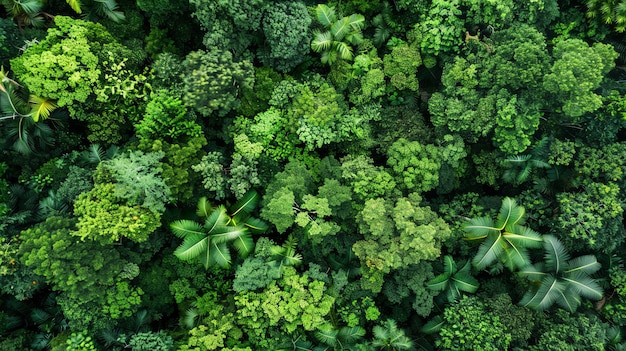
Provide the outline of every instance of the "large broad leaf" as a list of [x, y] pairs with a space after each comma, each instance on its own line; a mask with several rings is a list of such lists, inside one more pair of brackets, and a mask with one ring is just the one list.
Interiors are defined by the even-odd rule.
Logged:
[[225, 243], [230, 242], [234, 240], [238, 237], [242, 235], [246, 232], [246, 228], [235, 226], [216, 226], [210, 233], [211, 240], [217, 243]]
[[534, 265], [528, 265], [524, 267], [517, 273], [521, 276], [525, 277], [530, 280], [533, 281], [540, 281], [545, 277], [549, 275], [549, 274], [544, 272], [539, 268]]
[[447, 274], [449, 277], [457, 271], [457, 266], [453, 259], [451, 255], [448, 255], [444, 256], [444, 274]]
[[247, 228], [251, 233], [256, 234], [261, 234], [268, 230], [269, 229], [269, 225], [265, 222], [261, 220], [256, 218], [251, 217], [247, 219], [242, 223], [241, 224]]
[[328, 327], [324, 329], [316, 332], [315, 335], [317, 339], [321, 342], [325, 344], [333, 347], [337, 345], [337, 336], [339, 332], [338, 330], [333, 329], [329, 327]]
[[249, 254], [251, 253], [254, 248], [254, 242], [252, 238], [248, 233], [244, 233], [233, 240], [233, 245], [238, 252], [240, 256], [245, 257]]
[[427, 287], [435, 291], [441, 291], [445, 290], [448, 286], [450, 281], [450, 276], [449, 274], [443, 273], [426, 283]]
[[518, 206], [514, 199], [507, 197], [506, 196], [503, 200], [499, 214], [498, 214], [495, 226], [500, 230], [506, 229], [508, 231], [513, 231], [513, 226], [517, 224], [523, 224], [523, 219], [525, 212], [524, 207]]
[[178, 220], [171, 223], [170, 227], [172, 231], [177, 237], [182, 238], [191, 235], [200, 235], [205, 236], [205, 234], [202, 225], [194, 221], [190, 220]]
[[572, 313], [575, 312], [578, 307], [581, 303], [581, 299], [579, 295], [574, 293], [573, 294], [571, 290], [559, 291], [559, 298], [555, 301], [558, 305]]
[[312, 51], [319, 52], [330, 50], [332, 46], [333, 40], [331, 33], [327, 31], [328, 32], [317, 32], [314, 34], [314, 38], [311, 44]]
[[508, 269], [512, 271], [519, 268], [529, 265], [531, 263], [529, 255], [526, 249], [522, 247], [517, 246], [513, 246], [509, 244], [503, 239], [503, 249], [502, 260], [504, 264]]
[[503, 255], [504, 251], [501, 241], [502, 234], [498, 233], [489, 236], [480, 246], [476, 255], [473, 259], [472, 262], [476, 268], [480, 270], [484, 269]]
[[324, 4], [319, 4], [316, 9], [316, 15], [317, 19], [322, 25], [326, 27], [330, 27], [332, 23], [336, 21], [336, 15], [334, 7], [330, 7]]
[[211, 242], [209, 246], [206, 257], [203, 258], [203, 263], [207, 269], [213, 262], [222, 267], [229, 267], [231, 262], [231, 258], [230, 251], [225, 243], [217, 243]]
[[596, 272], [601, 268], [601, 264], [599, 263], [594, 255], [585, 255], [581, 256], [568, 260], [568, 266], [569, 266], [565, 273], [583, 272], [587, 274], [592, 274]]
[[567, 262], [570, 258], [570, 257], [565, 248], [559, 240], [555, 237], [551, 235], [544, 235], [544, 245], [545, 255], [546, 269], [551, 272], [559, 273], [567, 269], [569, 266]]
[[352, 55], [352, 48], [347, 44], [343, 42], [334, 42], [336, 51], [343, 60], [351, 60], [353, 56]]
[[331, 32], [335, 40], [341, 41], [347, 35], [353, 30], [351, 26], [350, 25], [349, 19], [348, 17], [344, 17], [344, 18], [334, 23], [331, 27]]
[[182, 244], [176, 249], [174, 253], [179, 259], [184, 260], [191, 260], [201, 256], [205, 254], [208, 248], [209, 244], [209, 238], [203, 235], [192, 234], [186, 236]]
[[197, 209], [196, 213], [201, 217], [208, 218], [211, 214], [213, 211], [213, 209], [210, 203], [206, 197], [201, 197], [203, 198], [200, 198], [197, 205]]
[[578, 294], [584, 297], [594, 300], [600, 300], [603, 296], [603, 290], [596, 281], [596, 280], [590, 277], [584, 272], [575, 272], [561, 278], [568, 283], [568, 287]]
[[365, 24], [365, 19], [363, 15], [359, 14], [353, 14], [346, 18], [351, 28], [356, 32], [360, 31], [364, 26]]
[[433, 334], [441, 330], [442, 327], [445, 322], [442, 316], [438, 315], [428, 322], [421, 328], [421, 332], [425, 333], [426, 334]]
[[564, 284], [551, 275], [547, 275], [543, 279], [539, 288], [534, 293], [530, 292], [526, 293], [520, 302], [520, 305], [540, 310], [544, 310], [553, 305], [565, 290], [566, 288]]
[[355, 326], [357, 327], [345, 327], [341, 328], [339, 334], [341, 338], [342, 339], [346, 342], [349, 343], [353, 343], [360, 339], [365, 335], [366, 331], [365, 329], [359, 326]]
[[494, 227], [494, 223], [492, 219], [488, 217], [480, 217], [476, 218], [472, 218], [467, 225], [462, 228], [468, 233], [466, 236], [466, 240], [480, 240], [485, 238], [491, 233], [495, 233], [500, 231]]
[[231, 209], [230, 216], [235, 219], [243, 213], [247, 213], [248, 214], [252, 212], [258, 203], [259, 197], [258, 193], [254, 190], [250, 190], [239, 200], [235, 204]]
[[226, 226], [230, 219], [226, 213], [225, 207], [221, 205], [214, 209], [210, 216], [206, 219], [204, 227], [208, 234], [213, 234], [212, 233], [217, 227], [221, 227]]
[[524, 226], [515, 225], [512, 232], [508, 232], [508, 231], [503, 234], [503, 239], [505, 240], [512, 246], [523, 248], [538, 248], [542, 246], [543, 242], [543, 238], [540, 234], [529, 228]]
[[459, 272], [454, 275], [451, 279], [453, 283], [457, 289], [465, 292], [472, 293], [476, 292], [479, 287], [479, 282], [467, 272]]

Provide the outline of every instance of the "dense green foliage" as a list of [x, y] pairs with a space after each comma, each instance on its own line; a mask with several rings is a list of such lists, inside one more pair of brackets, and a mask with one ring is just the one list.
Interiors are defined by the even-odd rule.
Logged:
[[624, 219], [626, 204], [626, 4], [625, 0], [327, 0], [65, 0], [0, 0], [0, 319], [0, 350], [224, 351], [343, 350], [621, 350], [626, 348], [626, 230]]

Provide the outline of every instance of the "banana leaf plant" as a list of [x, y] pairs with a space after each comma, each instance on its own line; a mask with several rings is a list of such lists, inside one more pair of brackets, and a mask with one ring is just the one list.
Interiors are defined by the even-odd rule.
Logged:
[[232, 262], [230, 246], [234, 247], [241, 257], [245, 257], [253, 251], [255, 245], [251, 234], [259, 234], [265, 232], [269, 226], [261, 220], [250, 216], [259, 199], [257, 191], [252, 190], [247, 193], [228, 210], [223, 204], [213, 208], [205, 196], [200, 199], [197, 206], [197, 215], [204, 219], [204, 224], [193, 220], [178, 220], [170, 224], [171, 231], [178, 237], [184, 240], [174, 253], [179, 259], [187, 261], [194, 260], [200, 260], [206, 269], [215, 264], [222, 267], [229, 267]]
[[459, 269], [452, 256], [446, 255], [444, 258], [444, 272], [428, 282], [426, 285], [431, 290], [443, 292], [449, 302], [454, 302], [461, 296], [461, 292], [475, 293], [479, 287], [479, 283], [471, 274], [471, 267], [470, 262], [466, 263]]
[[525, 294], [521, 301], [520, 305], [539, 310], [549, 309], [554, 303], [571, 312], [575, 311], [581, 303], [581, 298], [585, 297], [594, 300], [600, 300], [603, 296], [603, 290], [597, 282], [591, 275], [599, 270], [601, 266], [594, 255], [587, 255], [571, 258], [565, 248], [557, 238], [551, 235], [544, 235], [544, 262], [533, 265], [529, 265], [522, 269], [519, 274], [529, 279], [533, 284], [530, 291]]
[[482, 270], [495, 262], [499, 261], [512, 271], [531, 264], [527, 248], [540, 248], [542, 244], [542, 236], [524, 225], [525, 211], [524, 207], [517, 205], [514, 199], [504, 197], [500, 211], [495, 221], [488, 217], [472, 218], [464, 228], [467, 234], [465, 239], [469, 241], [482, 241], [477, 253], [472, 262], [477, 269]]

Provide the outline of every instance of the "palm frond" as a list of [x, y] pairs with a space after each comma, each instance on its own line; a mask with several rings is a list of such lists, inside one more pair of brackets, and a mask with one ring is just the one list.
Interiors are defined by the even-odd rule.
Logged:
[[316, 52], [320, 52], [329, 50], [332, 46], [333, 40], [332, 34], [327, 31], [325, 32], [316, 32], [314, 36], [311, 46], [312, 50]]
[[452, 256], [448, 255], [444, 256], [444, 274], [446, 274], [449, 276], [453, 274], [457, 271], [457, 266]]
[[463, 228], [468, 234], [466, 236], [466, 240], [478, 240], [486, 238], [490, 233], [497, 233], [498, 229], [494, 227], [494, 223], [492, 219], [488, 217], [477, 217], [470, 220], [468, 224], [464, 225]]
[[456, 274], [450, 279], [454, 282], [455, 287], [462, 291], [470, 293], [474, 293], [478, 290], [479, 286], [479, 282], [473, 277], [469, 273], [460, 272]]
[[567, 262], [570, 258], [565, 248], [559, 240], [555, 237], [551, 235], [545, 235], [544, 238], [545, 260], [547, 269], [552, 272], [559, 273], [567, 269], [569, 264]]
[[211, 249], [208, 253], [208, 258], [205, 262], [205, 268], [209, 268], [210, 262], [214, 262], [218, 265], [222, 267], [229, 267], [231, 263], [231, 256], [230, 251], [226, 243], [219, 243], [211, 242], [210, 245]]
[[321, 342], [329, 346], [334, 347], [337, 345], [337, 336], [339, 332], [338, 330], [333, 329], [329, 327], [326, 328], [316, 332], [315, 335], [316, 339]]
[[178, 220], [171, 223], [170, 227], [173, 232], [177, 237], [182, 238], [192, 235], [200, 235], [204, 236], [203, 227], [198, 223], [194, 221], [190, 220]]
[[265, 222], [261, 220], [256, 218], [251, 217], [247, 219], [242, 223], [241, 224], [243, 225], [254, 234], [261, 234], [265, 232], [269, 229], [269, 225]]
[[584, 272], [576, 272], [568, 275], [562, 278], [565, 281], [567, 281], [570, 288], [579, 295], [594, 300], [600, 300], [603, 296], [603, 290], [600, 286], [596, 281], [596, 280], [590, 277]]
[[211, 241], [218, 243], [225, 243], [230, 242], [241, 236], [246, 232], [245, 228], [234, 226], [216, 226], [210, 233]]
[[336, 15], [334, 7], [330, 7], [324, 4], [319, 4], [316, 9], [316, 15], [317, 19], [322, 25], [326, 27], [330, 27], [332, 23], [336, 21]]
[[253, 211], [257, 204], [259, 199], [259, 195], [256, 191], [252, 189], [247, 192], [240, 200], [238, 200], [232, 208], [230, 214], [231, 217], [237, 217], [241, 212], [250, 213]]
[[484, 269], [493, 262], [497, 260], [497, 258], [502, 256], [504, 250], [500, 242], [501, 234], [497, 233], [499, 234], [489, 236], [480, 246], [476, 255], [473, 259], [472, 262], [475, 267], [480, 270]]
[[29, 103], [32, 105], [30, 114], [35, 122], [39, 122], [39, 120], [45, 120], [50, 117], [51, 112], [58, 107], [51, 101], [47, 99], [38, 97], [30, 94]]
[[437, 276], [431, 280], [426, 283], [427, 287], [432, 290], [437, 291], [441, 291], [445, 290], [448, 286], [450, 281], [450, 275], [445, 273], [444, 273]]
[[[523, 218], [525, 213], [525, 209], [517, 204], [515, 200], [509, 197], [505, 197], [502, 202], [501, 208], [497, 218], [495, 226], [500, 230], [507, 228], [511, 228], [517, 224], [523, 224]], [[511, 229], [507, 229], [507, 231], [512, 231]]]
[[420, 331], [426, 334], [433, 334], [441, 330], [442, 327], [445, 322], [442, 316], [441, 315], [437, 315], [423, 326]]
[[521, 276], [525, 277], [530, 280], [533, 281], [541, 281], [544, 277], [548, 275], [549, 274], [542, 271], [542, 270], [538, 268], [534, 265], [528, 265], [524, 267], [517, 273]]
[[336, 40], [343, 40], [343, 39], [352, 29], [351, 25], [350, 27], [350, 22], [348, 17], [344, 17], [344, 18], [340, 20], [333, 23], [330, 29], [330, 32], [335, 39]]
[[578, 272], [583, 272], [587, 274], [592, 274], [596, 272], [601, 268], [601, 264], [599, 263], [594, 255], [582, 255], [584, 256], [579, 256], [569, 260], [568, 263], [568, 269], [564, 273], [568, 274]]
[[186, 236], [182, 244], [175, 250], [174, 254], [180, 259], [185, 261], [194, 259], [206, 253], [209, 246], [209, 239], [203, 235], [190, 234]]
[[556, 302], [558, 305], [572, 313], [575, 312], [578, 307], [581, 303], [581, 299], [579, 295], [573, 294], [568, 290], [563, 291], [559, 291], [558, 298]]
[[249, 234], [244, 232], [244, 234], [240, 235], [233, 240], [233, 245], [238, 252], [240, 256], [245, 257], [251, 253], [254, 248], [254, 242], [252, 238]]
[[512, 228], [514, 232], [505, 232], [502, 237], [512, 246], [518, 246], [524, 248], [540, 248], [543, 244], [543, 236], [530, 228], [524, 226], [516, 225]]
[[80, 0], [65, 0], [76, 13], [80, 14], [82, 13]]
[[197, 209], [196, 213], [201, 217], [208, 218], [211, 214], [213, 211], [213, 209], [210, 203], [206, 197], [203, 197], [198, 200]]
[[335, 41], [334, 43], [336, 50], [339, 54], [342, 60], [351, 60], [353, 56], [352, 52], [352, 48], [347, 44], [343, 42], [341, 42]]
[[546, 275], [543, 279], [539, 288], [534, 293], [530, 292], [526, 293], [520, 302], [520, 305], [540, 310], [545, 310], [555, 303], [565, 289], [565, 286], [552, 275]]
[[211, 212], [210, 216], [208, 216], [205, 222], [204, 227], [207, 233], [212, 233], [217, 227], [226, 226], [230, 219], [226, 213], [226, 208], [222, 205], [220, 205]]

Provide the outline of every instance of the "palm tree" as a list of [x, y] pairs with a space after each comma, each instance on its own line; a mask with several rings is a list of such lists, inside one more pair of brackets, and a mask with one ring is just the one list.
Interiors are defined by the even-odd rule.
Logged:
[[387, 350], [391, 351], [406, 350], [414, 350], [413, 342], [405, 334], [404, 330], [398, 328], [396, 323], [393, 319], [388, 319], [380, 325], [374, 326], [373, 331], [374, 338], [371, 344], [378, 350]]
[[526, 277], [535, 284], [533, 288], [525, 294], [521, 301], [520, 305], [543, 311], [556, 303], [563, 308], [571, 312], [575, 311], [581, 302], [581, 296], [594, 300], [600, 300], [603, 296], [603, 290], [596, 281], [590, 275], [598, 271], [601, 265], [597, 261], [595, 255], [586, 255], [570, 259], [568, 252], [557, 238], [551, 235], [544, 235], [545, 262], [535, 265], [529, 265], [521, 270], [519, 274]]
[[449, 302], [453, 302], [461, 296], [461, 291], [472, 293], [476, 292], [479, 286], [478, 282], [471, 274], [471, 269], [470, 262], [465, 263], [461, 269], [459, 269], [451, 256], [447, 255], [444, 258], [444, 272], [428, 282], [427, 285], [431, 290], [438, 291], [444, 291], [446, 297]]
[[183, 243], [173, 252], [180, 260], [189, 260], [200, 259], [206, 269], [214, 264], [224, 267], [229, 267], [231, 263], [231, 255], [229, 245], [233, 245], [241, 257], [245, 257], [254, 249], [254, 243], [250, 233], [261, 233], [268, 229], [267, 224], [260, 220], [250, 216], [250, 212], [255, 208], [259, 196], [256, 191], [251, 190], [228, 211], [223, 204], [213, 209], [205, 196], [198, 201], [197, 214], [205, 219], [203, 224], [190, 220], [178, 220], [169, 225], [176, 236], [184, 239]]
[[542, 247], [542, 236], [528, 227], [523, 226], [524, 222], [525, 211], [523, 207], [517, 205], [514, 199], [507, 197], [503, 199], [500, 212], [495, 221], [488, 217], [472, 218], [464, 228], [468, 233], [465, 240], [483, 240], [476, 255], [472, 261], [473, 265], [481, 270], [498, 260], [511, 270], [527, 266], [530, 262], [527, 248]]
[[311, 44], [311, 48], [316, 52], [322, 52], [322, 63], [331, 65], [339, 59], [350, 60], [353, 58], [352, 49], [349, 44], [357, 44], [363, 40], [361, 31], [364, 25], [364, 16], [359, 14], [354, 14], [338, 19], [334, 7], [329, 7], [323, 4], [319, 4], [316, 9], [316, 17], [320, 24], [326, 28], [325, 32], [315, 31], [315, 36]]

